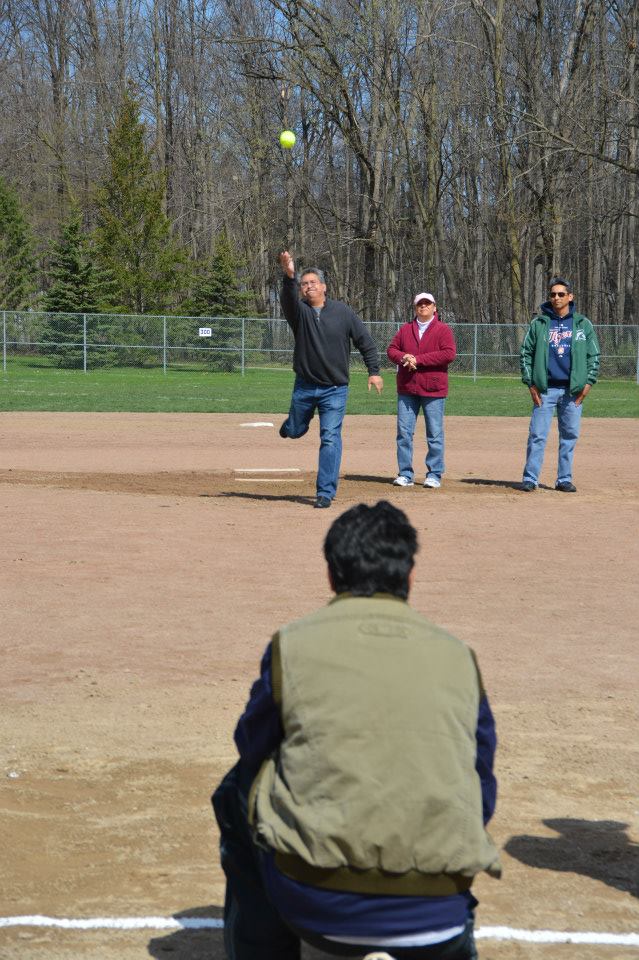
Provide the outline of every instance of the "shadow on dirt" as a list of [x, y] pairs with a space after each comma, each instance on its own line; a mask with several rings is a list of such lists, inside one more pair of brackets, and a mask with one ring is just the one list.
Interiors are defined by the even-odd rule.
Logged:
[[[479, 478], [472, 477], [474, 478], [461, 478], [460, 483], [468, 485], [498, 487], [516, 490], [520, 490], [521, 486], [521, 481], [510, 481]], [[550, 489], [541, 484], [538, 486], [543, 489]]]
[[[193, 925], [173, 932], [167, 935], [152, 938], [147, 945], [149, 955], [160, 960], [226, 960], [223, 938], [222, 918], [223, 912], [221, 908], [212, 905], [192, 908], [173, 914], [176, 919], [187, 923], [191, 921]], [[335, 958], [306, 944], [302, 944], [302, 960], [335, 960]], [[220, 921], [220, 927], [213, 929], [207, 928], [197, 929], [197, 921]]]
[[526, 835], [512, 837], [505, 845], [505, 850], [512, 856], [527, 865], [541, 869], [578, 873], [592, 878], [635, 897], [639, 897], [639, 846], [626, 835], [627, 824], [615, 821], [591, 821], [572, 819], [547, 819], [542, 822], [561, 836], [551, 838]]
[[[498, 480], [485, 478], [470, 477], [457, 479], [445, 477], [443, 483], [443, 489], [450, 492], [459, 491], [459, 484], [464, 487], [489, 488], [499, 488], [520, 491], [521, 487], [521, 481]], [[388, 476], [344, 474], [343, 480], [347, 482], [383, 485], [387, 490], [389, 486], [396, 491], [401, 489], [402, 495], [406, 496], [406, 489], [395, 487]], [[415, 480], [415, 489], [423, 485], [421, 480]], [[539, 483], [539, 489], [552, 489], [552, 488]]]
[[[178, 912], [172, 915], [179, 921], [194, 921], [193, 925], [172, 932], [165, 936], [154, 937], [149, 942], [147, 948], [151, 957], [167, 960], [224, 960], [225, 954], [223, 943], [222, 908], [212, 906], [197, 907]], [[215, 929], [197, 927], [197, 921], [208, 921], [215, 920], [220, 922], [220, 927]]]
[[314, 504], [315, 496], [308, 496], [285, 494], [270, 494], [227, 491], [223, 491], [216, 494], [200, 494], [205, 497], [210, 496], [216, 497], [240, 499], [257, 501], [284, 502], [296, 503], [308, 506]]
[[385, 485], [385, 486], [392, 485], [392, 476], [390, 479], [388, 475], [381, 476], [371, 475], [347, 474], [343, 474], [343, 480], [347, 482], [370, 483], [375, 483]]

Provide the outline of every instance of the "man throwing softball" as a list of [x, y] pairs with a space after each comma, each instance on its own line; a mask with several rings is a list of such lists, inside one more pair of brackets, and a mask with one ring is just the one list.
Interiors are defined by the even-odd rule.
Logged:
[[484, 827], [494, 812], [496, 792], [493, 764], [496, 741], [494, 722], [475, 656], [465, 644], [435, 626], [408, 605], [418, 535], [403, 512], [383, 500], [373, 506], [359, 504], [335, 519], [323, 545], [333, 599], [324, 607], [276, 632], [262, 657], [261, 672], [234, 733], [240, 759], [215, 791], [213, 803], [221, 835], [221, 862], [227, 878], [223, 934], [229, 960], [299, 960], [301, 939], [330, 954], [361, 958], [367, 951], [386, 950], [396, 960], [475, 960], [473, 877], [483, 871], [499, 876], [498, 852]]
[[299, 438], [307, 432], [315, 411], [319, 411], [320, 445], [315, 507], [328, 508], [336, 495], [342, 451], [341, 432], [348, 394], [350, 349], [352, 342], [360, 352], [369, 372], [368, 389], [375, 388], [378, 394], [382, 391], [383, 381], [379, 373], [379, 359], [376, 345], [360, 318], [346, 304], [326, 297], [326, 285], [322, 271], [314, 268], [303, 271], [298, 284], [296, 277], [294, 261], [289, 251], [283, 251], [279, 258], [283, 273], [281, 296], [282, 310], [295, 338], [293, 365], [296, 376], [289, 413], [279, 432], [282, 438]]

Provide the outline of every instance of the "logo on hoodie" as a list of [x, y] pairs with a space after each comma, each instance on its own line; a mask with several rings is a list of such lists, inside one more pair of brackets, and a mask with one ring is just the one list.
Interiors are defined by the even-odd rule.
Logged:
[[551, 329], [549, 339], [551, 346], [555, 349], [558, 356], [563, 356], [567, 347], [569, 348], [572, 337], [572, 327], [565, 329], [562, 324]]

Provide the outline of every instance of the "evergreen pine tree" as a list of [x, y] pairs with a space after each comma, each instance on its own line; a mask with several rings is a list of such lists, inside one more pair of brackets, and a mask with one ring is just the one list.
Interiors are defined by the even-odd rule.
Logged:
[[150, 154], [144, 144], [144, 127], [140, 119], [138, 102], [127, 92], [124, 97], [119, 115], [109, 138], [107, 149], [109, 162], [108, 171], [97, 198], [98, 212], [95, 236], [100, 261], [114, 279], [120, 311], [138, 314], [171, 312], [179, 298], [180, 290], [188, 282], [186, 276], [187, 255], [183, 248], [172, 238], [170, 222], [163, 210], [164, 180], [153, 171]]
[[245, 317], [251, 315], [248, 306], [253, 299], [252, 294], [242, 291], [238, 274], [241, 264], [234, 254], [227, 234], [224, 229], [216, 239], [212, 257], [204, 273], [196, 281], [190, 312], [195, 316], [228, 317]]
[[223, 230], [217, 237], [211, 259], [205, 264], [201, 274], [195, 279], [192, 299], [185, 308], [193, 316], [203, 316], [220, 318], [214, 322], [209, 363], [215, 370], [233, 371], [237, 358], [237, 350], [241, 336], [239, 324], [229, 318], [250, 316], [249, 305], [254, 299], [251, 293], [242, 290], [238, 274], [242, 264], [234, 254], [227, 232]]
[[17, 195], [4, 178], [0, 176], [0, 309], [25, 310], [34, 304], [37, 281], [37, 268], [33, 242], [30, 230], [21, 210]]
[[[111, 284], [105, 274], [96, 264], [88, 238], [82, 231], [82, 217], [80, 211], [74, 209], [62, 227], [59, 241], [53, 246], [48, 274], [51, 284], [43, 300], [42, 310], [54, 314], [48, 320], [42, 338], [45, 343], [52, 344], [52, 355], [60, 366], [79, 368], [83, 366], [84, 358], [83, 348], [84, 324], [83, 314], [98, 315], [91, 316], [88, 322], [88, 340], [92, 345], [111, 338], [106, 335], [109, 327], [99, 315], [109, 309], [109, 297]], [[102, 366], [114, 363], [116, 359], [114, 352], [97, 349], [91, 347], [87, 359], [90, 366]]]
[[83, 313], [100, 313], [104, 306], [99, 275], [92, 257], [86, 238], [82, 233], [81, 214], [77, 211], [73, 211], [69, 219], [62, 227], [60, 240], [53, 247], [48, 277], [51, 282], [43, 300], [42, 309], [48, 312]]

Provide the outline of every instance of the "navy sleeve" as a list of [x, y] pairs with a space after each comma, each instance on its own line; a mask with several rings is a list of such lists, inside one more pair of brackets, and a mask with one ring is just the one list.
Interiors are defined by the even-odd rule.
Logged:
[[370, 333], [359, 316], [351, 310], [351, 338], [361, 355], [368, 370], [369, 376], [378, 376], [380, 371], [379, 356], [377, 347]]
[[299, 286], [296, 278], [291, 278], [284, 274], [282, 281], [280, 299], [281, 307], [287, 322], [291, 328], [294, 335], [296, 335], [298, 330], [300, 314]]
[[279, 745], [283, 739], [284, 733], [279, 710], [273, 698], [271, 671], [271, 644], [269, 644], [262, 659], [259, 679], [252, 686], [248, 702], [235, 730], [234, 738], [241, 759], [249, 767], [257, 771], [262, 763]]
[[494, 718], [486, 695], [482, 695], [479, 706], [476, 735], [477, 751], [475, 768], [480, 778], [482, 791], [482, 803], [484, 824], [486, 825], [493, 816], [496, 804], [497, 782], [493, 772], [493, 767], [497, 741]]

